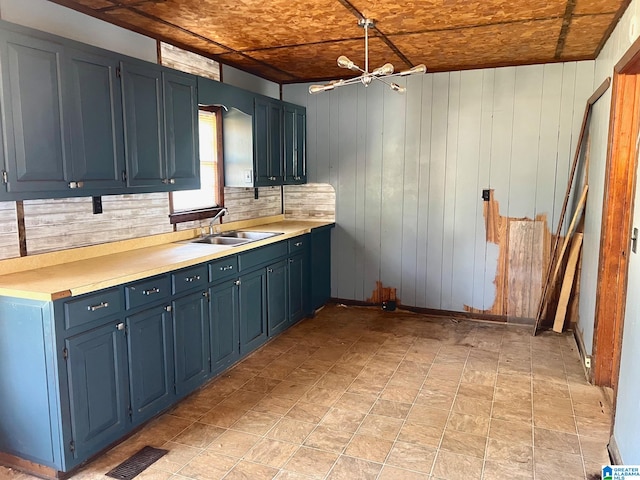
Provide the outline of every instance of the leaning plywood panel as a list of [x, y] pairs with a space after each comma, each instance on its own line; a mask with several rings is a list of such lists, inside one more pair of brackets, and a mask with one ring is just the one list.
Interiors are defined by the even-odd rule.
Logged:
[[461, 72], [460, 96], [458, 121], [457, 158], [454, 220], [452, 286], [451, 310], [462, 310], [464, 305], [472, 304], [474, 291], [474, 239], [478, 236], [483, 237], [484, 228], [476, 233], [476, 217], [478, 209], [482, 202], [479, 184], [479, 158], [482, 112], [483, 75], [481, 70]]
[[418, 213], [420, 170], [420, 149], [421, 129], [422, 89], [423, 77], [416, 77], [408, 77], [407, 82], [406, 105], [406, 111], [404, 119], [404, 153], [405, 159], [403, 172], [402, 235], [402, 246], [401, 250], [402, 274], [399, 293], [399, 297], [404, 304], [416, 305], [416, 289], [417, 265], [416, 261], [418, 222], [419, 222]]

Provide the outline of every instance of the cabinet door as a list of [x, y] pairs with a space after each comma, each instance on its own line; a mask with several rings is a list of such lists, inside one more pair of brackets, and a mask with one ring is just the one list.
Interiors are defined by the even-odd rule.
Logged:
[[316, 310], [325, 304], [329, 299], [331, 295], [331, 227], [325, 227], [312, 230], [311, 235], [311, 250], [310, 254], [311, 260], [311, 272], [310, 276], [311, 288], [311, 302], [310, 306], [312, 310]]
[[2, 95], [7, 144], [7, 192], [64, 191], [68, 189], [67, 128], [65, 124], [62, 92], [64, 71], [61, 64], [63, 51], [62, 45], [3, 30], [0, 34], [0, 62], [2, 66]]
[[161, 187], [166, 178], [166, 170], [162, 97], [162, 73], [160, 67], [151, 65], [122, 63], [121, 68], [125, 130], [125, 154], [127, 169], [127, 186], [146, 186]]
[[266, 316], [266, 269], [263, 268], [255, 272], [243, 275], [239, 278], [240, 282], [239, 295], [239, 306], [240, 314], [239, 318], [240, 326], [240, 354], [243, 355], [262, 345], [266, 339], [267, 335]]
[[80, 188], [98, 190], [109, 193], [113, 190], [124, 189], [123, 177], [124, 171], [124, 140], [122, 136], [122, 102], [121, 87], [118, 75], [119, 62], [113, 57], [103, 56], [77, 50], [68, 49], [66, 53], [69, 91], [69, 117], [71, 136], [71, 159], [72, 169], [71, 178]]
[[283, 134], [282, 121], [283, 114], [282, 103], [273, 101], [269, 103], [269, 119], [268, 123], [269, 147], [269, 153], [268, 172], [269, 178], [274, 180], [276, 184], [281, 185], [284, 181], [283, 151], [282, 146], [283, 142], [282, 138]]
[[172, 339], [172, 319], [167, 306], [158, 306], [131, 316], [127, 318], [129, 369], [131, 397], [131, 406], [134, 423], [138, 423], [151, 417], [172, 403], [174, 395], [174, 377]]
[[238, 287], [234, 281], [227, 281], [210, 288], [210, 336], [212, 367], [212, 374], [223, 370], [239, 358], [239, 331]]
[[209, 342], [209, 322], [207, 293], [199, 291], [174, 300], [172, 304], [173, 308], [175, 371], [176, 394], [182, 396], [190, 392], [203, 383], [209, 372], [210, 347]]
[[269, 133], [268, 129], [269, 123], [269, 104], [261, 99], [255, 99], [254, 120], [254, 158], [255, 164], [254, 168], [255, 186], [264, 186], [275, 185], [275, 179], [270, 179], [269, 170]]
[[287, 184], [299, 184], [306, 183], [306, 109], [288, 104], [284, 106], [283, 142], [285, 182]]
[[267, 312], [268, 336], [272, 336], [286, 328], [288, 324], [287, 285], [287, 261], [284, 260], [267, 267]]
[[67, 339], [65, 343], [68, 354], [67, 362], [72, 434], [74, 445], [74, 458], [85, 458], [116, 440], [128, 427], [128, 396], [126, 347], [123, 324], [112, 323]]
[[308, 261], [307, 254], [293, 256], [288, 259], [288, 295], [289, 317], [289, 326], [303, 318], [307, 312], [309, 299]]
[[198, 107], [196, 83], [196, 76], [175, 72], [163, 72], [163, 87], [165, 114], [166, 155], [168, 181], [178, 189], [200, 189], [200, 169], [198, 135]]

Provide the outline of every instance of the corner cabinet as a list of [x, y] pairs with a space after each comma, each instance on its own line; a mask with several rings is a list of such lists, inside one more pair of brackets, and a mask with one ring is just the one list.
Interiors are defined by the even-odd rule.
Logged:
[[6, 140], [0, 152], [0, 201], [165, 191], [198, 188], [200, 183], [197, 114], [197, 80], [194, 76], [45, 33], [0, 21], [0, 78], [2, 94], [2, 117], [0, 121]]

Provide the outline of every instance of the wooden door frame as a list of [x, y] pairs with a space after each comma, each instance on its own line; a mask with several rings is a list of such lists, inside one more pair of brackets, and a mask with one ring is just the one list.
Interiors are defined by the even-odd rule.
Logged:
[[597, 287], [593, 345], [593, 380], [596, 385], [612, 387], [617, 391], [627, 291], [628, 259], [633, 213], [633, 206], [636, 184], [637, 156], [637, 140], [640, 124], [640, 39], [638, 39], [616, 65], [614, 71], [605, 179]]

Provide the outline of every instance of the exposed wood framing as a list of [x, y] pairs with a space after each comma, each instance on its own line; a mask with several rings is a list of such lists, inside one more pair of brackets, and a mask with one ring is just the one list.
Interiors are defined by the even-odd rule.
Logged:
[[26, 231], [25, 222], [24, 205], [22, 200], [16, 202], [16, 215], [18, 230], [18, 236], [20, 256], [22, 257], [28, 255], [27, 246]]

